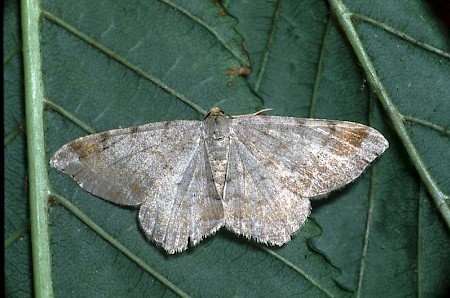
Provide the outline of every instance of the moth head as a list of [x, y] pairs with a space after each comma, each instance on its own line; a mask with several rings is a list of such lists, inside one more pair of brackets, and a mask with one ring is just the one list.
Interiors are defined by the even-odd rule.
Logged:
[[211, 116], [225, 116], [224, 112], [218, 107], [214, 107], [206, 114], [205, 119]]

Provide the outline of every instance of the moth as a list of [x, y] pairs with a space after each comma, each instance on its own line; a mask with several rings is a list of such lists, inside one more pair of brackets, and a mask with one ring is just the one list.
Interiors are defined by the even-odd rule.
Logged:
[[218, 108], [214, 106], [202, 121], [180, 120], [152, 123], [140, 126], [103, 132], [79, 138], [61, 147], [52, 157], [50, 163], [55, 169], [71, 176], [85, 190], [105, 200], [122, 205], [140, 207], [138, 218], [142, 229], [148, 237], [170, 254], [181, 252], [224, 227], [238, 234], [265, 244], [281, 246], [304, 224], [311, 210], [310, 199], [321, 196], [342, 187], [360, 176], [367, 166], [388, 148], [388, 141], [376, 130], [367, 126], [351, 122], [261, 115], [257, 113], [249, 115], [227, 116]]

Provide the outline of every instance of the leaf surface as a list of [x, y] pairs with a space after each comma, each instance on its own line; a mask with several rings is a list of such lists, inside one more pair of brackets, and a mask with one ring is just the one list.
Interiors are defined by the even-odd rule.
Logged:
[[[326, 1], [225, 1], [222, 7], [213, 2], [173, 1], [102, 1], [44, 1], [41, 6], [41, 50], [44, 88], [47, 102], [45, 129], [47, 160], [64, 143], [92, 132], [173, 119], [202, 119], [204, 112], [217, 104], [229, 114], [251, 113], [262, 107], [275, 108], [271, 114], [355, 121], [367, 124], [381, 131], [390, 140], [390, 148], [354, 183], [313, 204], [312, 217], [294, 239], [281, 248], [258, 246], [224, 230], [179, 255], [169, 256], [149, 242], [138, 226], [136, 209], [118, 207], [86, 193], [71, 178], [49, 169], [51, 185], [46, 186], [57, 195], [49, 201], [50, 239], [53, 290], [56, 296], [175, 296], [333, 296], [369, 296], [373, 294], [439, 296], [448, 288], [450, 238], [445, 214], [437, 210], [405, 148], [382, 101], [375, 96], [352, 46], [347, 42], [353, 38], [341, 30]], [[450, 190], [448, 166], [449, 155], [450, 75], [449, 40], [444, 27], [424, 2], [380, 1], [362, 4], [357, 1], [344, 1], [345, 6], [354, 14], [354, 24], [381, 82], [398, 109], [418, 155], [424, 161], [439, 189], [448, 196]], [[24, 120], [20, 22], [17, 3], [7, 0], [4, 13], [5, 141], [5, 280], [7, 297], [33, 297], [28, 200], [27, 185], [25, 136], [21, 129]], [[253, 72], [246, 77], [238, 74], [246, 71], [250, 64]]]

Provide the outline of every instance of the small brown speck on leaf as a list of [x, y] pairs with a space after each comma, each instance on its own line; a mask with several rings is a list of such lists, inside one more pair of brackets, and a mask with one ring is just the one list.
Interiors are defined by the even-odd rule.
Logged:
[[240, 66], [236, 66], [238, 67], [234, 67], [228, 70], [227, 73], [228, 76], [237, 75], [247, 75], [251, 73], [252, 69], [248, 67]]

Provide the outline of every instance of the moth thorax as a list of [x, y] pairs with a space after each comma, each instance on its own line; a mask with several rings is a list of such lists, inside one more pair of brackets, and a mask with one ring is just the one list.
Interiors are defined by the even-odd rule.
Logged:
[[222, 116], [210, 116], [205, 121], [205, 142], [208, 160], [216, 189], [220, 197], [223, 198], [223, 191], [225, 182], [228, 160], [230, 141], [229, 135], [230, 127], [229, 123], [230, 119]]

